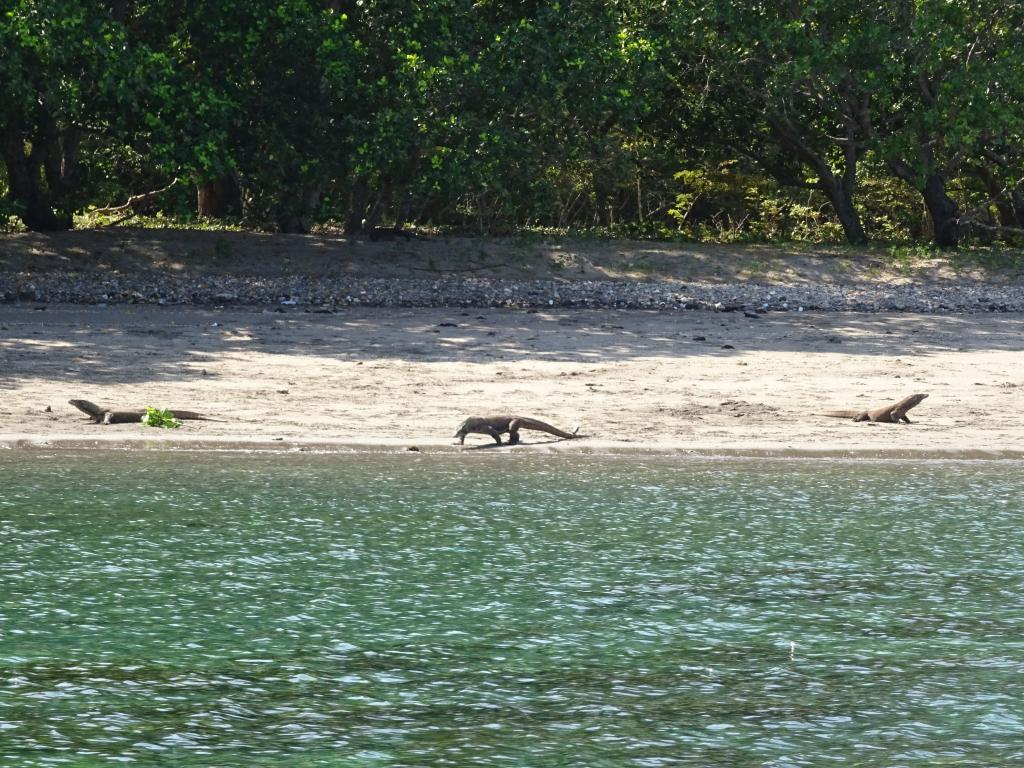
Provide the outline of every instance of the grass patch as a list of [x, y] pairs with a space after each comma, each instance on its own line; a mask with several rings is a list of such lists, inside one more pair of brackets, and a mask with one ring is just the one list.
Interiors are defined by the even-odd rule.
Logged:
[[635, 260], [624, 261], [619, 269], [621, 271], [630, 274], [648, 277], [665, 275], [661, 265], [642, 257]]
[[974, 268], [980, 268], [990, 272], [1004, 272], [1015, 275], [1024, 274], [1024, 249], [994, 246], [976, 246], [958, 249], [950, 253], [948, 258], [952, 267], [958, 271], [962, 271]]
[[106, 228], [161, 229], [207, 232], [248, 232], [259, 231], [245, 226], [238, 220], [201, 218], [194, 216], [166, 216], [161, 212], [151, 215], [138, 215], [125, 218], [123, 213], [113, 214], [99, 213], [95, 211], [86, 211], [74, 216], [74, 229]]
[[925, 262], [929, 262], [935, 259], [941, 253], [925, 245], [901, 245], [889, 246], [883, 259], [886, 264], [891, 270], [905, 274], [910, 274], [915, 272], [923, 266]]
[[772, 266], [771, 262], [767, 259], [763, 258], [751, 258], [743, 261], [738, 272], [744, 274], [754, 277], [758, 277], [765, 276], [771, 270]]

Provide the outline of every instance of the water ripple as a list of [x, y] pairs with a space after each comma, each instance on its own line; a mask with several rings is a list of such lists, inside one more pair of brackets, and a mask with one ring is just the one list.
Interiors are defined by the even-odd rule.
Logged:
[[105, 456], [64, 454], [61, 462], [3, 456], [0, 476], [0, 765], [125, 764], [185, 766], [552, 765], [606, 766], [719, 765], [1007, 765], [1024, 760], [1024, 556], [1021, 551], [1023, 468], [1015, 463], [907, 464], [896, 485], [891, 464], [732, 462], [537, 457], [251, 457], [125, 456], [114, 467]]

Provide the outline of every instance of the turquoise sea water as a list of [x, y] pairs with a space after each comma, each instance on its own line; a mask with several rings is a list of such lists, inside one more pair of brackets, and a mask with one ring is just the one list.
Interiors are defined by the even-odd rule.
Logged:
[[1024, 466], [1012, 463], [763, 462], [535, 456], [491, 452], [470, 456], [283, 456], [11, 453], [0, 458], [0, 766], [511, 766], [1005, 766], [1024, 763]]

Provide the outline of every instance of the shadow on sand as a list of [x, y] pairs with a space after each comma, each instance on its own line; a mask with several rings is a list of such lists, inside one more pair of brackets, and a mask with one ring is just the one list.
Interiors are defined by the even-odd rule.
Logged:
[[213, 310], [129, 306], [108, 308], [51, 306], [44, 313], [27, 307], [0, 306], [0, 390], [30, 375], [88, 385], [106, 382], [138, 383], [192, 379], [223, 357], [243, 352], [270, 355], [299, 355], [335, 361], [453, 362], [486, 366], [529, 360], [596, 364], [645, 358], [684, 359], [706, 357], [737, 357], [752, 351], [787, 351], [834, 355], [918, 356], [954, 350], [1020, 350], [1021, 314], [937, 315], [830, 313], [771, 313], [752, 319], [738, 313], [565, 310], [557, 311], [353, 308], [329, 314], [238, 309]]

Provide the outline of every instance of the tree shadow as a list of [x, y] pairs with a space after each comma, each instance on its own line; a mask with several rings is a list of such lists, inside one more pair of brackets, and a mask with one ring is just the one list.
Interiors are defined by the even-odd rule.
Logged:
[[218, 360], [244, 353], [269, 356], [299, 356], [367, 364], [387, 362], [456, 362], [471, 366], [512, 365], [523, 361], [594, 364], [653, 358], [681, 360], [706, 357], [737, 357], [760, 351], [889, 357], [922, 356], [951, 351], [1020, 350], [1022, 314], [936, 315], [829, 313], [771, 313], [751, 318], [739, 313], [590, 310], [413, 309], [349, 308], [327, 315], [290, 308], [285, 312], [243, 308], [217, 310], [136, 305], [106, 308], [52, 305], [45, 312], [11, 305], [0, 306], [0, 388], [13, 388], [17, 382], [40, 378], [78, 384], [170, 382], [215, 375]]
[[[333, 276], [394, 277], [402, 278], [467, 274], [504, 279], [651, 279], [729, 283], [774, 281], [794, 285], [876, 283], [904, 276], [883, 256], [882, 246], [863, 248], [820, 245], [809, 248], [795, 245], [690, 243], [522, 236], [481, 238], [443, 235], [387, 242], [325, 230], [309, 235], [121, 226], [48, 233], [30, 232], [4, 235], [4, 248], [0, 249], [0, 272], [92, 272], [130, 274], [162, 273], [168, 276], [328, 277]], [[944, 259], [927, 259], [913, 265], [915, 278], [940, 283], [950, 280], [949, 262]]]

